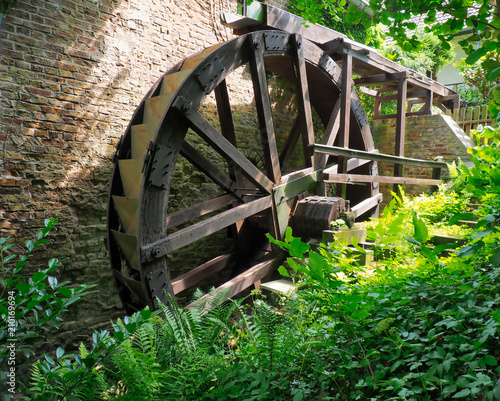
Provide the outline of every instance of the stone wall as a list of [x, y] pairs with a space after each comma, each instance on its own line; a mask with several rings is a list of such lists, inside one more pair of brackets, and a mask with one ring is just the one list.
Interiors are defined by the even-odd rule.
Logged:
[[[435, 115], [431, 116], [423, 116], [406, 118], [406, 130], [404, 155], [411, 158], [426, 160], [435, 160], [439, 157], [445, 162], [450, 163], [459, 159], [466, 161], [470, 159], [467, 149], [474, 146], [473, 142], [451, 117], [443, 115]], [[395, 155], [395, 134], [396, 118], [371, 121], [371, 128], [376, 148], [382, 153]], [[404, 176], [419, 178], [432, 178], [432, 169], [413, 166], [404, 166], [403, 172]], [[424, 186], [416, 186], [402, 185], [403, 190], [409, 194], [416, 194], [429, 191], [432, 187]], [[394, 165], [389, 163], [379, 163], [379, 175], [393, 176]], [[391, 198], [392, 185], [381, 184], [380, 189], [384, 197], [384, 205], [388, 203]], [[446, 177], [448, 171], [442, 170], [442, 178]]]
[[108, 325], [110, 320], [123, 314], [111, 275], [107, 253], [104, 248], [107, 197], [115, 145], [124, 132], [137, 105], [156, 80], [179, 61], [205, 47], [231, 38], [231, 32], [219, 23], [219, 10], [234, 12], [237, 5], [229, 0], [210, 2], [203, 0], [172, 1], [150, 0], [19, 0], [16, 8], [2, 20], [0, 50], [0, 97], [1, 105], [0, 130], [0, 237], [10, 236], [20, 241], [34, 234], [46, 218], [59, 218], [54, 243], [34, 259], [38, 267], [43, 267], [47, 257], [67, 258], [60, 273], [62, 279], [76, 283], [97, 284], [99, 292], [74, 309], [65, 326], [69, 334], [60, 338], [62, 346], [88, 339], [90, 332]]

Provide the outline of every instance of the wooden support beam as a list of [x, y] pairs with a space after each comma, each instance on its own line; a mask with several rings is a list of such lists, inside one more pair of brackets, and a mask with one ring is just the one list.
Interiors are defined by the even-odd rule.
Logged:
[[[325, 133], [323, 140], [323, 145], [330, 146], [334, 144], [340, 128], [340, 117], [341, 99], [339, 98], [336, 103], [333, 110], [326, 128]], [[324, 154], [315, 154], [316, 162], [315, 162], [318, 169], [323, 169], [326, 167], [328, 156]]]
[[146, 263], [166, 255], [174, 251], [227, 227], [235, 223], [272, 207], [272, 196], [267, 196], [238, 206], [180, 230], [168, 236], [149, 244], [144, 245], [141, 249], [141, 259], [142, 263]]
[[188, 142], [184, 141], [181, 147], [180, 154], [187, 160], [211, 179], [216, 184], [226, 191], [234, 194], [236, 198], [242, 199], [242, 191], [238, 189], [236, 181], [234, 181], [224, 173], [218, 169], [218, 167], [204, 156], [192, 146]]
[[442, 168], [446, 168], [447, 164], [443, 162], [430, 161], [384, 154], [376, 152], [370, 152], [353, 149], [349, 149], [333, 146], [327, 146], [319, 144], [316, 144], [310, 147], [310, 150], [316, 152], [334, 155], [339, 155], [375, 161], [393, 163], [433, 168], [435, 167]]
[[[265, 260], [257, 263], [252, 267], [224, 284], [216, 288], [217, 293], [223, 292], [225, 297], [228, 298], [232, 297], [255, 283], [265, 277], [278, 267], [282, 262], [281, 258], [277, 257], [273, 253]], [[197, 305], [206, 305], [206, 309], [199, 312], [203, 315], [210, 307], [210, 294], [207, 294], [188, 306], [188, 308]]]
[[251, 35], [248, 39], [252, 41], [249, 45], [252, 50], [252, 56], [250, 59], [250, 67], [255, 97], [255, 101], [260, 130], [267, 175], [275, 184], [280, 181], [281, 173], [274, 126], [271, 103], [268, 89], [267, 78], [264, 61], [263, 50], [264, 43], [257, 39], [253, 42]]
[[401, 79], [405, 79], [409, 76], [407, 71], [402, 71], [400, 72], [391, 73], [377, 74], [377, 75], [361, 77], [354, 80], [354, 85], [370, 85], [388, 82], [394, 81], [398, 81]]
[[306, 167], [310, 167], [313, 166], [313, 156], [308, 154], [307, 147], [314, 143], [314, 131], [313, 126], [308, 83], [307, 79], [306, 68], [303, 51], [302, 37], [296, 33], [292, 38], [294, 46], [293, 61], [295, 69], [295, 75], [297, 94], [298, 108], [298, 112], [302, 135], [302, 142], [304, 155], [304, 159], [306, 162]]
[[368, 198], [361, 202], [351, 208], [351, 210], [355, 215], [356, 218], [373, 209], [377, 207], [381, 202], [383, 198], [382, 194], [376, 194], [375, 196]]
[[428, 115], [432, 115], [432, 108], [434, 95], [431, 89], [428, 91], [427, 91], [425, 99], [425, 103], [422, 109], [423, 112]]
[[166, 218], [166, 223], [167, 229], [169, 229], [185, 223], [196, 218], [198, 218], [232, 204], [235, 200], [234, 196], [227, 194], [229, 195], [224, 195], [198, 203], [190, 207], [168, 214]]
[[207, 262], [172, 280], [172, 286], [174, 294], [177, 294], [182, 291], [193, 286], [202, 280], [224, 269], [234, 258], [236, 254], [223, 254]]
[[403, 184], [414, 185], [438, 185], [442, 184], [443, 180], [401, 177], [379, 176], [374, 176], [350, 174], [335, 174], [324, 178], [325, 183], [339, 183], [346, 184], [367, 183], [371, 183], [375, 182], [380, 183], [385, 183], [397, 185]]
[[[403, 78], [398, 81], [397, 115], [396, 120], [395, 156], [404, 156], [405, 137], [406, 117], [407, 88], [407, 78]], [[397, 163], [394, 167], [394, 177], [401, 177], [403, 172], [403, 165]], [[394, 190], [397, 193], [398, 188], [395, 183]]]
[[[351, 112], [352, 77], [352, 55], [344, 55], [342, 58], [342, 84], [341, 93], [340, 116], [340, 128], [338, 136], [339, 140], [338, 142], [340, 147], [347, 148], [349, 147], [350, 118]], [[339, 171], [341, 173], [345, 173], [347, 169], [347, 160], [340, 157], [338, 161]], [[346, 187], [342, 186], [340, 191], [341, 195], [345, 200], [346, 197]]]
[[226, 159], [232, 161], [241, 169], [243, 174], [257, 186], [270, 194], [274, 183], [267, 177], [252, 163], [232, 144], [222, 135], [196, 110], [183, 98], [179, 96], [172, 106], [181, 113], [188, 121], [191, 128], [201, 137]]
[[368, 88], [364, 86], [360, 86], [359, 89], [360, 91], [369, 96], [370, 96], [374, 97], [379, 96], [379, 92], [378, 92], [375, 90]]
[[300, 115], [295, 120], [289, 134], [288, 135], [279, 158], [282, 171], [282, 173], [287, 169], [294, 150], [300, 136]]

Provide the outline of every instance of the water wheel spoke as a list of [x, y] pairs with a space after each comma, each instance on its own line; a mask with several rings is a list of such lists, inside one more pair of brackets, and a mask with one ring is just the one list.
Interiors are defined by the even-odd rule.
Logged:
[[242, 173], [259, 188], [265, 192], [270, 193], [274, 183], [250, 161], [232, 144], [197, 111], [190, 107], [189, 103], [184, 98], [179, 98], [174, 104], [175, 108], [183, 113], [189, 122], [190, 128], [194, 131], [208, 143], [220, 154], [227, 160], [231, 161], [240, 168]]
[[[337, 137], [340, 127], [340, 99], [338, 99], [334, 107], [329, 120], [322, 143], [323, 144], [329, 146], [333, 146]], [[316, 154], [316, 164], [317, 168], [323, 169], [326, 167], [328, 159], [328, 155], [322, 154]]]
[[234, 261], [237, 255], [236, 253], [220, 255], [180, 276], [172, 280], [172, 286], [175, 295], [195, 285], [210, 276], [223, 270]]
[[303, 150], [304, 154], [304, 159], [306, 162], [306, 166], [312, 166], [313, 158], [308, 151], [308, 146], [315, 143], [309, 92], [309, 89], [307, 77], [306, 68], [302, 46], [302, 38], [296, 34], [293, 38], [294, 47], [293, 60], [295, 70], [295, 74], [297, 94], [299, 117], [301, 125]]
[[210, 161], [192, 146], [188, 143], [184, 141], [180, 151], [181, 155], [187, 159], [192, 164], [209, 177], [213, 181], [223, 189], [228, 192], [232, 193], [236, 197], [240, 199], [242, 198], [242, 191], [237, 188], [237, 184], [229, 177], [218, 168], [215, 164]]
[[255, 97], [255, 102], [260, 131], [267, 174], [273, 182], [278, 183], [281, 177], [281, 171], [277, 146], [270, 98], [268, 89], [267, 78], [262, 50], [262, 45], [252, 43], [253, 55], [250, 60], [250, 67]]
[[166, 237], [152, 243], [143, 246], [141, 250], [141, 262], [147, 262], [165, 255], [190, 244], [220, 230], [272, 207], [272, 196], [267, 196], [235, 207], [180, 230]]
[[[269, 274], [279, 266], [282, 260], [279, 254], [270, 253], [263, 260], [254, 262], [255, 264], [244, 272], [235, 277], [227, 282], [216, 288], [216, 294], [224, 293], [226, 299], [232, 297], [249, 287]], [[197, 306], [202, 308], [201, 312], [210, 309], [210, 301], [215, 295], [220, 301], [220, 295], [207, 294], [188, 306]]]
[[227, 194], [198, 203], [190, 207], [168, 214], [166, 220], [167, 229], [171, 229], [178, 226], [186, 223], [192, 220], [206, 215], [228, 206], [235, 202], [234, 196]]

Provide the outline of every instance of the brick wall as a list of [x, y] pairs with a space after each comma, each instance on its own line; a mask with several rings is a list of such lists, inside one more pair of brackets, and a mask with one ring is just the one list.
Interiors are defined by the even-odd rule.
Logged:
[[[450, 163], [459, 159], [466, 161], [470, 159], [467, 149], [475, 145], [451, 117], [442, 115], [407, 117], [406, 124], [405, 146], [404, 155], [411, 158], [426, 160], [434, 160], [440, 156], [444, 162]], [[380, 153], [395, 155], [395, 119], [371, 121], [371, 129], [375, 144]], [[432, 178], [432, 169], [413, 166], [404, 166], [403, 172], [404, 176], [419, 178]], [[432, 188], [426, 186], [415, 186], [403, 185], [404, 192], [411, 194], [416, 194], [428, 191]], [[393, 175], [394, 165], [387, 163], [379, 163], [379, 175]], [[384, 205], [390, 201], [392, 185], [381, 184], [380, 189], [384, 196]], [[442, 177], [446, 177], [447, 171], [443, 170]]]
[[[104, 245], [107, 194], [115, 145], [125, 130], [135, 108], [154, 82], [168, 69], [187, 56], [207, 46], [230, 38], [231, 32], [219, 24], [219, 10], [234, 12], [237, 6], [228, 0], [213, 3], [204, 0], [170, 1], [148, 0], [125, 1], [117, 0], [84, 1], [80, 0], [19, 0], [16, 8], [2, 20], [0, 50], [0, 153], [0, 237], [11, 236], [21, 241], [42, 226], [45, 218], [58, 218], [58, 231], [48, 249], [51, 257], [68, 258], [61, 273], [63, 279], [76, 283], [97, 284], [100, 291], [66, 317], [66, 328], [71, 334], [60, 339], [62, 345], [87, 339], [91, 330], [101, 328], [123, 313], [114, 286]], [[41, 265], [48, 255], [43, 252], [35, 261]]]

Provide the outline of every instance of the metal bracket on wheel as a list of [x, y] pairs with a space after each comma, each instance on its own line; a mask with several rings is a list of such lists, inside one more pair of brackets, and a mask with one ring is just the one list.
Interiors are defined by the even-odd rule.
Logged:
[[221, 62], [218, 56], [214, 56], [208, 61], [204, 64], [200, 71], [196, 72], [195, 74], [200, 84], [207, 94], [211, 91], [222, 75], [226, 70], [224, 66]]
[[264, 35], [265, 47], [266, 51], [282, 51], [286, 50], [288, 44], [288, 40], [289, 34], [287, 33], [271, 33], [273, 34], [266, 33]]

